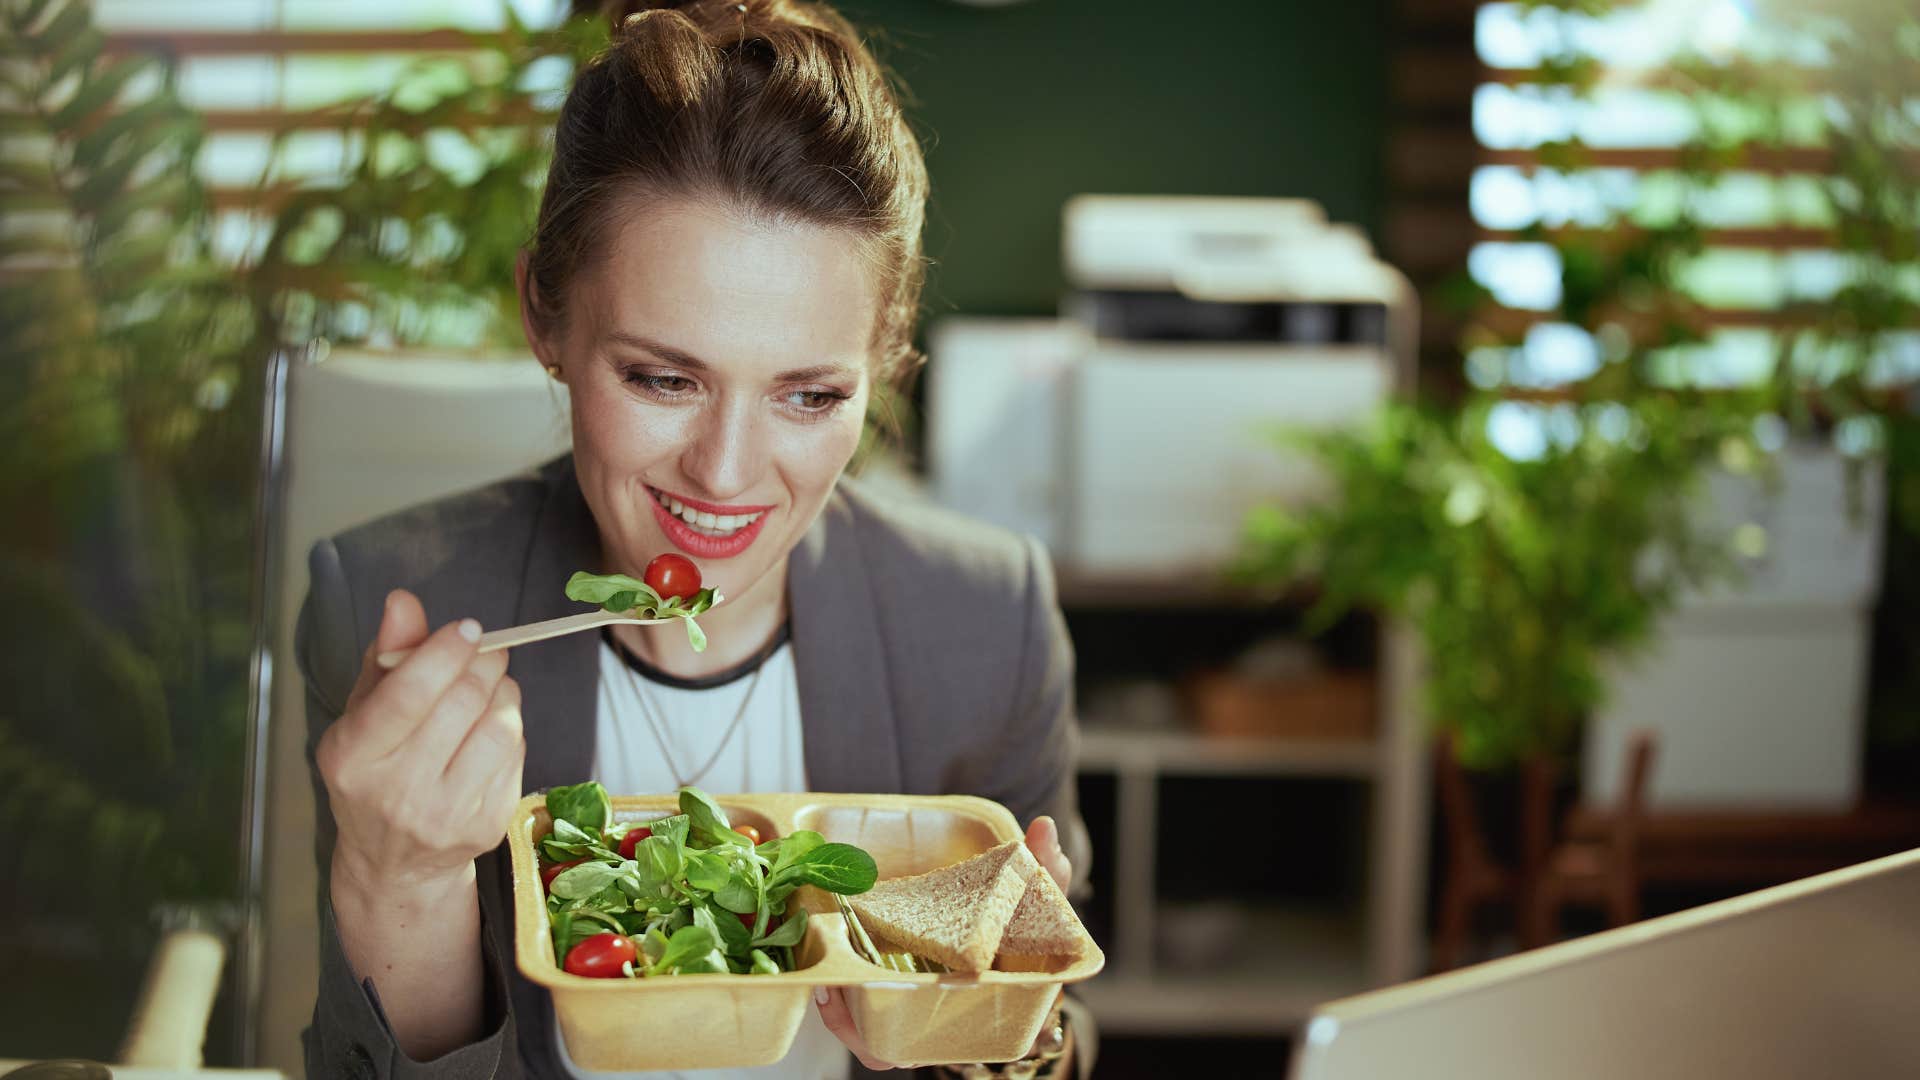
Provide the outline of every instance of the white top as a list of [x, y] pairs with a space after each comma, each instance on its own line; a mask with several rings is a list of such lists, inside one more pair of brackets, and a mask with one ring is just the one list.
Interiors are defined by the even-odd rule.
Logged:
[[[684, 782], [714, 794], [807, 791], [798, 690], [792, 651], [783, 633], [767, 650], [732, 670], [698, 680], [680, 679], [660, 671], [602, 637], [593, 776], [612, 794], [671, 794]], [[561, 1059], [573, 1077], [597, 1080], [845, 1080], [851, 1056], [810, 1007], [787, 1056], [777, 1064], [749, 1068], [611, 1073], [585, 1071], [572, 1063], [556, 1023]]]

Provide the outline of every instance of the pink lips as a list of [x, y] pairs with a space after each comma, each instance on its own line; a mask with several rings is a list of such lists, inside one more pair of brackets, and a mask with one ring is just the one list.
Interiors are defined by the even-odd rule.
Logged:
[[714, 560], [734, 557], [744, 552], [755, 540], [768, 520], [771, 506], [734, 506], [709, 503], [668, 492], [683, 505], [698, 511], [722, 515], [742, 515], [760, 513], [760, 517], [727, 537], [711, 537], [695, 531], [679, 518], [673, 515], [655, 498], [650, 497], [649, 502], [658, 522], [670, 542], [687, 554], [697, 558]]

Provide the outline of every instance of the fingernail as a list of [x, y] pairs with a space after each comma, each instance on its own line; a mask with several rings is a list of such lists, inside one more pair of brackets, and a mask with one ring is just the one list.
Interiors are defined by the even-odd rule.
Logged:
[[466, 619], [461, 621], [458, 628], [459, 634], [469, 642], [478, 642], [482, 634], [482, 627], [476, 620]]
[[824, 986], [817, 986], [814, 991], [814, 999], [816, 1004], [823, 1005], [827, 1003], [829, 996], [828, 989]]
[[390, 590], [386, 595], [383, 604], [383, 611], [390, 612], [394, 604], [397, 594], [397, 590]]

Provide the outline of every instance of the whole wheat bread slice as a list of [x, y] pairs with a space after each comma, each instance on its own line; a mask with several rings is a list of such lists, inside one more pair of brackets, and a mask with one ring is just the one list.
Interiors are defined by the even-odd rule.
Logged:
[[916, 955], [938, 961], [954, 971], [989, 971], [1006, 929], [1039, 867], [1022, 840], [1012, 840], [970, 859], [922, 874], [880, 881], [869, 892], [848, 899], [870, 934], [881, 936]]
[[999, 947], [1001, 967], [1030, 966], [1032, 962], [1026, 958], [1078, 958], [1083, 951], [1085, 932], [1076, 914], [1049, 872], [1042, 871], [1031, 874], [1027, 888], [1003, 932]]

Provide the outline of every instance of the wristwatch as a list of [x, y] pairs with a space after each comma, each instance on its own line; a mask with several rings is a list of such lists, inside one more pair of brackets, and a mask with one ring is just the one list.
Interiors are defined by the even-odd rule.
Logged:
[[999, 1064], [976, 1063], [941, 1066], [942, 1075], [960, 1080], [1053, 1080], [1058, 1072], [1058, 1064], [1065, 1055], [1068, 1043], [1066, 1018], [1056, 1004], [1029, 1054], [1021, 1059]]

